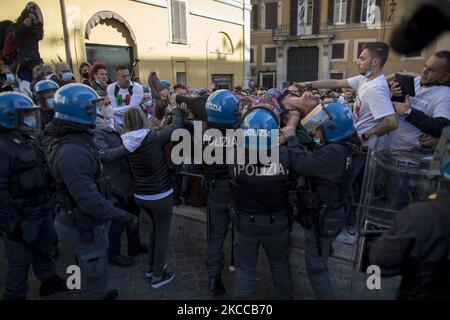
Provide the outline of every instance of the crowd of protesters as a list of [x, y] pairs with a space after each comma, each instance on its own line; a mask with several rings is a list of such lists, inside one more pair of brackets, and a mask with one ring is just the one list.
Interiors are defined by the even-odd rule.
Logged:
[[[19, 92], [30, 98], [41, 107], [41, 122], [36, 134], [42, 151], [49, 156], [49, 148], [56, 138], [62, 138], [61, 119], [53, 111], [55, 93], [68, 91], [78, 83], [93, 89], [99, 98], [96, 107], [97, 120], [93, 139], [104, 167], [102, 175], [109, 178], [114, 207], [136, 215], [144, 211], [153, 222], [148, 249], [140, 242], [138, 225], [124, 218], [113, 221], [109, 229], [108, 262], [121, 267], [128, 267], [134, 264], [132, 257], [149, 252], [147, 275], [154, 289], [169, 283], [175, 277], [167, 269], [166, 260], [173, 206], [183, 203], [195, 206], [206, 206], [207, 199], [201, 184], [202, 167], [188, 164], [176, 165], [171, 162], [171, 135], [177, 128], [186, 128], [192, 132], [193, 121], [206, 121], [204, 105], [216, 90], [205, 88], [192, 89], [182, 83], [173, 85], [168, 81], [159, 79], [156, 72], [151, 72], [146, 83], [132, 79], [129, 65], [117, 66], [114, 74], [115, 82], [111, 82], [107, 66], [101, 61], [80, 64], [77, 76], [66, 62], [58, 62], [53, 66], [44, 64], [39, 54], [39, 42], [43, 36], [43, 26], [32, 7], [27, 7], [15, 23], [6, 21], [0, 23], [2, 59], [0, 67], [0, 92]], [[402, 88], [397, 82], [387, 80], [382, 71], [390, 50], [386, 44], [376, 43], [365, 46], [357, 63], [362, 75], [342, 80], [324, 80], [302, 83], [286, 83], [284, 88], [244, 88], [237, 86], [231, 91], [239, 103], [238, 112], [242, 118], [254, 109], [264, 106], [276, 114], [282, 125], [288, 127], [292, 117], [284, 113], [286, 109], [297, 109], [302, 119], [314, 108], [299, 108], [300, 100], [310, 99], [317, 105], [331, 105], [335, 103], [346, 106], [353, 115], [360, 151], [353, 154], [353, 163], [347, 185], [347, 192], [353, 203], [358, 203], [367, 151], [371, 147], [370, 142], [375, 136], [383, 140], [387, 148], [412, 150], [416, 148], [434, 148], [444, 127], [450, 125], [450, 51], [437, 52], [427, 60], [420, 76], [415, 79], [416, 97], [406, 97], [404, 102], [391, 102], [391, 96], [402, 95]], [[332, 286], [329, 282], [326, 257], [319, 254], [307, 260], [307, 267], [312, 276], [313, 288], [318, 298], [334, 298]], [[344, 243], [353, 244], [356, 238], [356, 208], [348, 206], [347, 228], [336, 238]], [[128, 238], [128, 255], [121, 254], [120, 238], [125, 230]], [[216, 275], [212, 284], [213, 290], [220, 290], [221, 284]], [[14, 293], [8, 288], [6, 298], [21, 298]], [[57, 233], [63, 241], [72, 241], [58, 232], [63, 229], [61, 223]], [[325, 252], [330, 251], [331, 242], [328, 238]], [[113, 297], [114, 293], [108, 292], [104, 297]]]

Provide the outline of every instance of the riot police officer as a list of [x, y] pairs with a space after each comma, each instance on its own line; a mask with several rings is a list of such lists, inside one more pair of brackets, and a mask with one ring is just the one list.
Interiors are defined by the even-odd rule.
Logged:
[[313, 152], [304, 151], [299, 144], [298, 139], [295, 135], [295, 126], [289, 125], [282, 129], [282, 133], [287, 139], [287, 145], [290, 154], [293, 170], [297, 175], [305, 177], [303, 186], [299, 186], [298, 194], [299, 202], [299, 214], [297, 218], [305, 229], [306, 248], [305, 259], [307, 273], [314, 292], [318, 299], [335, 299], [335, 292], [330, 280], [327, 264], [330, 249], [332, 244], [345, 225], [346, 218], [345, 208], [348, 204], [348, 198], [345, 187], [345, 183], [351, 164], [351, 160], [354, 144], [359, 144], [359, 139], [355, 136], [352, 116], [348, 108], [344, 105], [333, 103], [321, 108], [320, 114], [312, 118], [316, 125], [309, 123], [304, 126], [321, 140], [322, 145]]
[[44, 156], [36, 144], [32, 135], [38, 124], [38, 109], [29, 98], [19, 93], [0, 93], [0, 223], [7, 236], [5, 240], [6, 244], [6, 257], [7, 263], [4, 299], [25, 299], [28, 291], [28, 272], [31, 264], [36, 277], [41, 281], [40, 296], [46, 296], [53, 293], [67, 290], [65, 283], [56, 273], [55, 264], [52, 258], [55, 235], [52, 216], [53, 204], [51, 200], [52, 188], [52, 181]]
[[[286, 145], [279, 146], [278, 139], [279, 122], [274, 112], [263, 106], [252, 109], [246, 113], [242, 121], [241, 129], [244, 137], [246, 159], [242, 162], [236, 162], [233, 166], [232, 174], [233, 188], [233, 208], [236, 215], [234, 222], [236, 233], [236, 255], [237, 265], [234, 298], [239, 299], [253, 299], [255, 295], [256, 269], [260, 245], [264, 248], [268, 259], [272, 274], [276, 297], [280, 299], [292, 299], [292, 283], [289, 256], [291, 239], [290, 234], [291, 221], [288, 207], [290, 160]], [[278, 149], [278, 160], [275, 156], [270, 162], [264, 163], [256, 155], [263, 150], [272, 158], [274, 149]], [[290, 118], [296, 117], [300, 118], [300, 112], [292, 112]], [[256, 161], [251, 161], [251, 152]]]
[[443, 131], [441, 141], [437, 148], [443, 148], [445, 155], [441, 169], [441, 190], [436, 194], [432, 194], [427, 201], [413, 203], [400, 211], [395, 217], [395, 221], [392, 227], [375, 242], [370, 252], [370, 262], [380, 267], [382, 276], [390, 276], [403, 275], [402, 280], [397, 292], [397, 299], [408, 300], [450, 299], [450, 127], [446, 127]]
[[58, 84], [56, 82], [49, 80], [42, 80], [37, 82], [34, 88], [35, 98], [35, 102], [40, 106], [41, 110], [40, 114], [41, 118], [41, 129], [42, 131], [53, 118], [54, 114], [52, 101], [54, 97], [55, 93], [59, 88]]
[[116, 207], [106, 199], [108, 181], [100, 180], [101, 174], [101, 164], [100, 157], [93, 139], [93, 133], [91, 129], [95, 127], [96, 115], [96, 108], [101, 99], [92, 88], [81, 84], [69, 84], [56, 91], [54, 109], [55, 113], [54, 126], [55, 139], [50, 147], [49, 164], [56, 183], [56, 198], [59, 206], [55, 223], [55, 228], [59, 239], [66, 244], [78, 260], [81, 269], [82, 281], [81, 295], [85, 299], [115, 299], [118, 294], [117, 290], [107, 290], [107, 258], [108, 240], [106, 230], [106, 221], [111, 220], [130, 223], [136, 223], [136, 217]]
[[[224, 243], [229, 227], [231, 219], [230, 215], [231, 195], [231, 181], [228, 167], [223, 160], [223, 164], [213, 164], [204, 166], [204, 170], [207, 186], [207, 193], [208, 197], [207, 206], [207, 266], [209, 281], [209, 290], [216, 294], [225, 294], [225, 289], [221, 278], [224, 257], [223, 248]], [[218, 90], [209, 96], [206, 102], [207, 124], [208, 128], [214, 128], [220, 130], [225, 137], [226, 128], [233, 128], [238, 122], [239, 100], [228, 90]], [[226, 145], [222, 145], [222, 141], [217, 141], [204, 135], [204, 141], [216, 147], [223, 148], [224, 161], [226, 153]]]

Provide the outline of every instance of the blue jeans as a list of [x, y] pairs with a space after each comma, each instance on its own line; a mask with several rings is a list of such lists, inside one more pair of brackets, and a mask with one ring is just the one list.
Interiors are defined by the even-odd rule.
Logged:
[[349, 201], [348, 213], [347, 228], [355, 228], [357, 224], [357, 215], [358, 205], [360, 201], [361, 194], [361, 190], [363, 186], [364, 173], [367, 156], [367, 154], [354, 154], [352, 157], [352, 165], [350, 174], [347, 183], [347, 190], [350, 202]]
[[[109, 232], [109, 245], [108, 254], [110, 258], [115, 257], [120, 254], [121, 250], [121, 237], [125, 229], [126, 231], [128, 247], [128, 252], [138, 251], [140, 249], [141, 243], [139, 235], [139, 224], [134, 224], [130, 225], [125, 223], [112, 221]], [[139, 214], [139, 208], [132, 198], [132, 200], [124, 201], [119, 201], [115, 206], [119, 208], [127, 211], [133, 214]]]

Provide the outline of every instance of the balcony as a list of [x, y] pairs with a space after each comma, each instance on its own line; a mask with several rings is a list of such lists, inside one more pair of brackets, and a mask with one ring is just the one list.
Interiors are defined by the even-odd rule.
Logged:
[[324, 38], [329, 38], [334, 36], [329, 30], [322, 30], [321, 28], [317, 28], [319, 32], [314, 33], [313, 30], [314, 29], [311, 25], [303, 27], [303, 30], [291, 30], [291, 26], [287, 25], [283, 25], [273, 29], [272, 32], [272, 37], [274, 41], [304, 40]]

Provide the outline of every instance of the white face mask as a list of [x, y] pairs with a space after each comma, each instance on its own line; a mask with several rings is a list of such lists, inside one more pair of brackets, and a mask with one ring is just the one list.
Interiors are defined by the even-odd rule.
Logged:
[[15, 77], [13, 73], [7, 73], [6, 75], [6, 79], [4, 83], [7, 85], [13, 85], [15, 82]]

